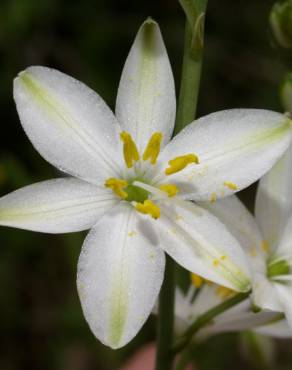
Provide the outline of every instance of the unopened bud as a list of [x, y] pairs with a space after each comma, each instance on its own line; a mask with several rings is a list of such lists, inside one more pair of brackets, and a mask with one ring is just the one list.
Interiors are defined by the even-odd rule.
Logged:
[[279, 46], [283, 48], [288, 49], [292, 48], [292, 0], [287, 0], [285, 1], [277, 2], [273, 7], [270, 14], [270, 23], [273, 34], [275, 39]]
[[292, 73], [288, 73], [281, 85], [280, 90], [280, 95], [282, 104], [286, 112], [290, 113], [291, 116], [292, 114]]

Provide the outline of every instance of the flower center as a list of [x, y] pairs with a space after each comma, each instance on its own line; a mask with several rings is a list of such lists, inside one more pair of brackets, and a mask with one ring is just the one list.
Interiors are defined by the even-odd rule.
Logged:
[[[151, 137], [142, 155], [142, 160], [136, 145], [130, 134], [124, 131], [120, 133], [120, 138], [123, 143], [123, 155], [126, 166], [129, 170], [130, 178], [133, 177], [133, 170], [136, 176], [129, 181], [124, 179], [114, 178], [110, 178], [105, 181], [105, 187], [109, 188], [120, 198], [132, 203], [138, 212], [147, 214], [156, 219], [160, 216], [160, 208], [149, 198], [152, 194], [157, 199], [172, 197], [176, 196], [179, 190], [176, 185], [169, 183], [161, 184], [156, 188], [149, 184], [148, 181], [144, 181], [141, 169], [147, 160], [151, 165], [155, 166], [159, 155], [163, 136], [161, 132], [155, 132]], [[170, 175], [182, 170], [190, 164], [194, 163], [199, 164], [199, 158], [194, 154], [188, 154], [171, 159], [168, 163], [168, 167], [164, 170], [165, 175]]]

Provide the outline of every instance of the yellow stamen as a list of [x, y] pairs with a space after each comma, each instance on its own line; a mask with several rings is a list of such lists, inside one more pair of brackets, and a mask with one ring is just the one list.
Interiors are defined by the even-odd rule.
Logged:
[[196, 288], [200, 288], [203, 285], [205, 281], [205, 279], [198, 275], [194, 273], [191, 273], [191, 279], [192, 283]]
[[212, 192], [210, 196], [210, 202], [212, 203], [216, 202], [217, 198], [217, 194], [214, 192]]
[[120, 138], [122, 141], [124, 145], [123, 144], [123, 149], [124, 159], [128, 168], [132, 168], [133, 167], [133, 163], [134, 161], [138, 161], [140, 157], [139, 154], [137, 147], [130, 134], [124, 131], [120, 133]]
[[264, 240], [263, 240], [261, 244], [261, 247], [264, 252], [268, 253], [270, 250], [270, 246], [268, 241]]
[[254, 246], [252, 246], [249, 251], [249, 253], [252, 257], [256, 257], [257, 255], [257, 248]]
[[127, 187], [128, 184], [127, 181], [120, 179], [112, 178], [108, 178], [110, 179], [107, 179], [104, 185], [105, 185], [105, 187], [111, 188], [114, 193], [120, 197], [124, 199], [125, 198], [127, 198], [128, 194], [122, 189], [126, 187]]
[[150, 159], [150, 163], [153, 165], [155, 165], [160, 151], [160, 147], [162, 139], [162, 133], [158, 132], [155, 132], [151, 137], [149, 141], [143, 154], [143, 160], [145, 161], [149, 159]]
[[238, 186], [234, 183], [233, 182], [226, 181], [224, 182], [224, 186], [225, 186], [232, 190], [238, 190]]
[[225, 299], [233, 295], [234, 295], [235, 292], [232, 290], [223, 286], [218, 286], [216, 290], [216, 294], [222, 299]]
[[137, 211], [138, 211], [144, 214], [148, 214], [155, 219], [159, 218], [160, 216], [160, 208], [154, 203], [150, 200], [146, 200], [142, 203], [137, 203], [135, 207]]
[[186, 154], [188, 155], [180, 156], [179, 156], [173, 159], [168, 162], [169, 166], [169, 167], [165, 169], [165, 174], [168, 175], [175, 173], [182, 170], [183, 169], [188, 165], [192, 163], [194, 163], [199, 164], [199, 160], [197, 155], [193, 154]]
[[179, 191], [179, 190], [176, 185], [172, 184], [163, 184], [159, 186], [159, 189], [167, 193], [168, 195], [168, 197], [172, 197], [176, 196]]

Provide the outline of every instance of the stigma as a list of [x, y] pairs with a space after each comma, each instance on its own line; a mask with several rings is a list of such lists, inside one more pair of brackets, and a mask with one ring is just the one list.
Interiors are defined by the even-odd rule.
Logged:
[[[125, 171], [122, 177], [126, 176], [126, 179], [113, 177], [109, 178], [105, 181], [104, 186], [110, 189], [120, 200], [129, 202], [139, 212], [150, 216], [155, 219], [160, 218], [160, 209], [156, 202], [159, 201], [165, 201], [169, 198], [175, 198], [179, 192], [179, 188], [174, 183], [163, 183], [155, 186], [151, 184], [151, 178], [144, 179], [147, 167], [156, 165], [160, 153], [163, 136], [161, 132], [154, 132], [150, 138], [141, 157], [138, 148], [130, 133], [123, 131], [119, 134], [123, 145], [123, 154], [125, 165], [131, 171]], [[165, 175], [170, 175], [182, 170], [187, 166], [194, 163], [198, 165], [199, 161], [198, 155], [191, 153], [171, 159], [168, 163], [169, 167], [164, 170]], [[135, 165], [139, 162], [138, 166]]]

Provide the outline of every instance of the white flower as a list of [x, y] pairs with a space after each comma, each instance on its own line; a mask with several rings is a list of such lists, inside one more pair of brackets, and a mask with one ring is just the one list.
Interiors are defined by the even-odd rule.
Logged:
[[291, 332], [292, 328], [292, 195], [291, 191], [292, 181], [292, 145], [278, 163], [261, 179], [257, 193], [255, 218], [251, 215], [240, 201], [234, 196], [219, 201], [212, 205], [204, 205], [208, 210], [221, 219], [240, 242], [251, 262], [253, 273], [253, 291], [252, 295], [255, 305], [267, 310], [276, 311], [285, 313]]
[[249, 273], [245, 257], [236, 240], [219, 221], [206, 210], [186, 200], [207, 200], [228, 195], [249, 185], [265, 173], [281, 155], [290, 142], [290, 120], [279, 113], [260, 110], [230, 110], [209, 115], [191, 124], [169, 143], [175, 120], [175, 89], [170, 65], [158, 25], [151, 20], [147, 20], [140, 29], [126, 62], [122, 75], [118, 93], [115, 117], [100, 97], [82, 83], [57, 71], [42, 67], [29, 67], [15, 79], [14, 94], [18, 112], [24, 129], [35, 147], [47, 161], [73, 177], [47, 181], [23, 188], [2, 198], [0, 202], [0, 224], [43, 232], [62, 233], [92, 228], [85, 241], [78, 265], [78, 289], [84, 314], [94, 334], [104, 343], [114, 348], [121, 347], [133, 338], [146, 320], [155, 302], [162, 283], [164, 271], [164, 250], [185, 268], [237, 291], [247, 291], [250, 287]]
[[[279, 320], [279, 312], [263, 311], [256, 313], [252, 311], [252, 306], [249, 298], [246, 300], [227, 310], [212, 319], [210, 323], [200, 329], [193, 339], [202, 340], [207, 337], [221, 333], [242, 331], [247, 330], [253, 330], [269, 336], [278, 337], [292, 337], [292, 332], [287, 329], [287, 323], [285, 319]], [[229, 289], [218, 285], [207, 282], [197, 291], [192, 284], [185, 295], [180, 288], [177, 288], [175, 298], [175, 331], [178, 336], [182, 335], [190, 326], [198, 318], [209, 310], [215, 307], [229, 298], [235, 293]]]

